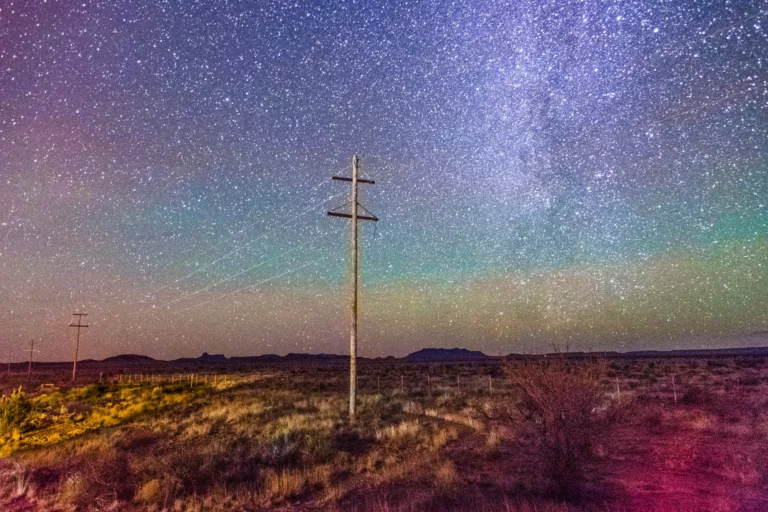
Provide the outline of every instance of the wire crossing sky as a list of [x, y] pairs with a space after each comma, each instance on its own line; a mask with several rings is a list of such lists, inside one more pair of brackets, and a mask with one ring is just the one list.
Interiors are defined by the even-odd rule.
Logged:
[[426, 346], [460, 346], [490, 353], [541, 352], [566, 343], [574, 350], [706, 347], [763, 343], [768, 326], [768, 8], [763, 1], [569, 1], [553, 0], [228, 2], [216, 1], [6, 1], [0, 4], [0, 344], [10, 343], [17, 361], [32, 337], [43, 361], [68, 359], [74, 349], [67, 327], [72, 311], [88, 312], [91, 326], [80, 344], [83, 357], [101, 358], [119, 353], [141, 353], [163, 358], [199, 355], [203, 351], [240, 355], [297, 352], [346, 352], [345, 226], [326, 217], [325, 210], [344, 204], [347, 191], [329, 176], [348, 172], [353, 153], [360, 153], [363, 174], [376, 180], [362, 201], [382, 222], [364, 226], [361, 356], [401, 355]]

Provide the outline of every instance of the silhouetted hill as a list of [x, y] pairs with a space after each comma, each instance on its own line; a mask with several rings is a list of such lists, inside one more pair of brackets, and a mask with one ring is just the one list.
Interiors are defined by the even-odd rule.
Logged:
[[[589, 358], [620, 359], [624, 358], [707, 357], [747, 357], [751, 356], [768, 357], [768, 346], [710, 349], [648, 350], [621, 352], [608, 351], [600, 352], [570, 352], [563, 355], [568, 358]], [[200, 357], [177, 359], [169, 362], [197, 364], [203, 363], [220, 364], [285, 363], [345, 363], [349, 361], [349, 355], [325, 354], [290, 353], [284, 356], [269, 354], [254, 356], [242, 356], [228, 358], [224, 355], [203, 353]], [[447, 362], [482, 361], [498, 359], [478, 351], [473, 351], [461, 348], [426, 348], [397, 359], [392, 356], [373, 358], [358, 357], [358, 361], [383, 362]], [[147, 356], [136, 354], [123, 354], [107, 358], [101, 361], [85, 360], [80, 363], [106, 363], [132, 365], [153, 363], [162, 364], [167, 362]], [[521, 359], [560, 356], [556, 354], [512, 354], [505, 356], [511, 359]], [[748, 335], [761, 341], [766, 335], [766, 331], [756, 331]]]
[[487, 359], [490, 357], [479, 351], [472, 351], [461, 348], [446, 349], [442, 348], [426, 348], [410, 354], [403, 359], [412, 362], [429, 362], [452, 361], [474, 361]]
[[706, 357], [743, 357], [758, 356], [763, 357], [768, 356], [768, 347], [744, 347], [742, 348], [701, 349], [657, 350], [650, 350], [619, 352], [610, 351], [598, 352], [581, 352], [555, 353], [544, 354], [539, 356], [527, 354], [510, 354], [506, 357], [510, 359], [522, 359], [542, 357], [564, 357], [570, 359], [589, 358], [618, 359], [627, 358], [674, 358], [689, 357], [693, 358]]
[[152, 362], [157, 361], [149, 356], [134, 354], [122, 354], [116, 356], [110, 357], [101, 361], [104, 362], [127, 363], [141, 363]]
[[745, 348], [705, 349], [669, 350], [671, 351], [633, 351], [618, 355], [621, 357], [684, 357], [729, 356], [768, 356], [768, 347], [747, 347]]
[[258, 356], [250, 356], [232, 357], [228, 361], [243, 363], [253, 363], [292, 362], [341, 362], [349, 360], [349, 356], [332, 354], [318, 354], [296, 353], [290, 353], [285, 356], [281, 356], [273, 354], [262, 355]]
[[180, 363], [225, 363], [229, 360], [225, 355], [221, 354], [211, 354], [204, 352], [200, 357], [194, 358], [181, 358], [173, 360], [171, 362]]

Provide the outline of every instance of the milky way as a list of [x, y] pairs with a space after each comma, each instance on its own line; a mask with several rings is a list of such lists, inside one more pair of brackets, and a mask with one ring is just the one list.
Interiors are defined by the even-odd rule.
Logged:
[[71, 312], [88, 311], [91, 325], [84, 339], [84, 358], [136, 352], [164, 358], [197, 355], [204, 350], [232, 354], [345, 351], [345, 221], [324, 213], [347, 202], [347, 189], [329, 176], [349, 174], [352, 154], [360, 153], [363, 174], [377, 181], [364, 187], [363, 204], [382, 221], [364, 224], [362, 356], [400, 355], [425, 346], [461, 346], [493, 353], [549, 351], [553, 343], [579, 349], [665, 348], [747, 343], [768, 327], [768, 9], [761, 1], [661, 2], [476, 1], [454, 2], [229, 2], [205, 1], [2, 2], [0, 10], [0, 344], [8, 342], [13, 359], [21, 360], [30, 337], [38, 340], [41, 360], [64, 360], [72, 353]]

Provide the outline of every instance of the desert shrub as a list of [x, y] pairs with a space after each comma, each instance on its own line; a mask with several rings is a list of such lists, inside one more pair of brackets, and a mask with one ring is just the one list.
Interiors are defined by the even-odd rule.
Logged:
[[311, 490], [324, 487], [330, 482], [331, 470], [330, 466], [316, 466], [308, 469], [287, 469], [277, 471], [271, 468], [266, 470], [262, 477], [263, 492], [266, 499], [271, 502], [279, 502], [286, 499], [295, 498]]
[[759, 385], [760, 381], [760, 380], [757, 376], [753, 376], [752, 375], [748, 376], [744, 376], [739, 379], [739, 384], [743, 386], [755, 386]]
[[444, 392], [437, 396], [435, 400], [435, 405], [449, 410], [459, 410], [463, 408], [467, 405], [465, 396], [457, 395], [452, 391], [450, 392]]
[[162, 492], [162, 485], [159, 479], [153, 479], [140, 486], [136, 495], [136, 501], [138, 501], [147, 504], [154, 504], [160, 501]]
[[276, 466], [282, 466], [292, 464], [298, 461], [298, 457], [302, 442], [302, 433], [298, 431], [281, 432], [274, 436], [264, 447], [264, 458], [267, 463]]
[[307, 477], [301, 470], [289, 470], [277, 471], [269, 469], [264, 475], [263, 480], [264, 489], [266, 494], [269, 499], [276, 500], [295, 497], [301, 494], [305, 490], [307, 483]]
[[316, 431], [305, 434], [303, 441], [303, 450], [314, 463], [320, 463], [329, 461], [333, 456], [335, 451], [333, 441], [329, 433], [320, 431]]
[[172, 501], [181, 486], [181, 482], [171, 475], [165, 475], [161, 478], [156, 478], [148, 481], [141, 485], [136, 492], [135, 501], [147, 506], [155, 506], [162, 508]]
[[9, 395], [4, 395], [0, 401], [0, 432], [8, 432], [15, 429], [22, 430], [26, 427], [32, 411], [32, 405], [20, 386]]
[[441, 493], [448, 493], [453, 490], [458, 479], [456, 469], [452, 462], [445, 459], [436, 465], [434, 471], [434, 481], [436, 486]]
[[715, 402], [715, 395], [710, 391], [699, 386], [694, 386], [686, 391], [681, 398], [681, 403], [688, 405], [709, 405]]
[[83, 387], [73, 389], [70, 393], [70, 398], [74, 400], [87, 401], [96, 399], [105, 394], [109, 388], [104, 384], [90, 384]]
[[376, 438], [380, 441], [389, 441], [394, 444], [406, 447], [410, 446], [416, 442], [422, 430], [421, 425], [416, 421], [404, 421], [397, 424], [388, 426], [382, 429], [376, 431]]
[[764, 358], [760, 357], [753, 357], [755, 358], [744, 359], [740, 359], [735, 361], [736, 366], [743, 368], [761, 368], [764, 364]]
[[511, 381], [520, 391], [516, 406], [529, 429], [547, 475], [555, 485], [557, 493], [565, 497], [574, 497], [581, 484], [585, 464], [589, 459], [593, 442], [600, 433], [603, 419], [597, 412], [604, 403], [603, 392], [600, 383], [606, 372], [606, 364], [599, 362], [583, 362], [569, 363], [564, 357], [553, 360], [507, 365], [506, 370]]
[[74, 473], [65, 479], [59, 489], [59, 495], [58, 499], [61, 504], [81, 506], [87, 504], [88, 498], [88, 494], [87, 489], [88, 483], [84, 477], [78, 473]]
[[371, 423], [378, 419], [385, 418], [389, 419], [398, 417], [402, 413], [403, 403], [401, 400], [391, 398], [379, 395], [371, 397], [362, 396], [361, 400], [360, 415], [361, 419], [367, 423]]

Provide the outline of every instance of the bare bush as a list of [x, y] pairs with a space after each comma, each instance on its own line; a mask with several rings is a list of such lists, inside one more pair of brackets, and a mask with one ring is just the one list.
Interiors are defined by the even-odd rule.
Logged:
[[684, 393], [681, 399], [681, 403], [689, 405], [712, 405], [716, 400], [716, 396], [710, 391], [699, 386], [693, 386]]
[[600, 413], [604, 400], [604, 394], [600, 383], [605, 374], [606, 366], [601, 362], [568, 362], [564, 357], [553, 360], [508, 364], [506, 370], [511, 382], [521, 390], [515, 405], [529, 429], [546, 472], [561, 496], [572, 497], [579, 489], [583, 476], [583, 471], [591, 453], [592, 444], [599, 434], [602, 417]]

